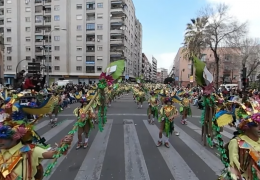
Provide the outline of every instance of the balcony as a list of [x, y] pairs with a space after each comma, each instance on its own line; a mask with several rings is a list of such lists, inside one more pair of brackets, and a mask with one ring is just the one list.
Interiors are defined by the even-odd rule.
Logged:
[[86, 16], [86, 20], [89, 21], [95, 21], [95, 13], [87, 13]]
[[95, 34], [87, 34], [86, 37], [86, 42], [87, 44], [91, 44], [95, 43]]
[[35, 0], [35, 4], [42, 4], [43, 2], [43, 0]]
[[0, 25], [4, 25], [4, 19], [0, 19]]
[[51, 7], [52, 6], [47, 6], [49, 7], [45, 7], [45, 13], [48, 14], [52, 12]]
[[86, 48], [86, 52], [95, 52], [95, 45], [87, 45]]
[[111, 9], [114, 9], [125, 8], [126, 6], [125, 0], [114, 0], [112, 1], [111, 2]]
[[4, 16], [4, 8], [1, 8], [0, 11], [0, 16]]
[[86, 10], [89, 12], [94, 12], [95, 10], [95, 2], [87, 2], [86, 5]]
[[[95, 61], [93, 66], [93, 63], [91, 66], [86, 66], [86, 72], [87, 73], [95, 73]], [[89, 63], [87, 62], [86, 62], [86, 65]]]
[[110, 39], [110, 44], [113, 45], [123, 45], [124, 43], [124, 39], [120, 38], [112, 38], [114, 39]]
[[4, 0], [0, 1], [0, 7], [3, 6], [4, 6]]

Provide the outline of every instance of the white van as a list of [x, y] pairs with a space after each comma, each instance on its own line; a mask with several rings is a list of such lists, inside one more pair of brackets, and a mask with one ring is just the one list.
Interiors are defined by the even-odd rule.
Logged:
[[73, 81], [69, 80], [58, 80], [56, 83], [58, 87], [66, 86], [68, 84], [73, 84]]
[[236, 88], [238, 88], [238, 84], [222, 84], [221, 83], [220, 88], [224, 87], [225, 88], [229, 91], [234, 88], [238, 89]]

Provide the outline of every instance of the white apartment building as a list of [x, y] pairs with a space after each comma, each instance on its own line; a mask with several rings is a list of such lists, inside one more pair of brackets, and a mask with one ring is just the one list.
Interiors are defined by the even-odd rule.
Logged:
[[[8, 44], [5, 49], [4, 56], [5, 61], [4, 65], [5, 69], [4, 74], [6, 83], [10, 83], [15, 76], [16, 72], [26, 68], [27, 64], [33, 60], [40, 63], [44, 66], [48, 60], [51, 66], [50, 81], [54, 81], [62, 77], [72, 80], [76, 83], [80, 81], [85, 83], [97, 81], [101, 72], [104, 71], [109, 63], [118, 60], [124, 59], [126, 62], [125, 74], [132, 78], [137, 76], [141, 59], [142, 39], [142, 27], [140, 22], [136, 19], [134, 6], [132, 0], [72, 0], [68, 1], [62, 0], [0, 0], [0, 32], [4, 32], [5, 44]], [[46, 73], [43, 69], [42, 73]]]
[[141, 73], [144, 78], [144, 80], [149, 81], [151, 80], [151, 76], [152, 72], [151, 74], [152, 70], [152, 66], [147, 57], [143, 52], [142, 54], [142, 68]]
[[157, 80], [157, 61], [153, 56], [152, 58], [152, 81], [156, 82]]

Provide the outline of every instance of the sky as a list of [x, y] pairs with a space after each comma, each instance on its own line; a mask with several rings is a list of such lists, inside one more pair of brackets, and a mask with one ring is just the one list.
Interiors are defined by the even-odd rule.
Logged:
[[159, 1], [151, 0], [133, 0], [134, 6], [135, 6], [136, 16], [142, 24], [143, 32], [143, 45], [142, 50], [151, 62], [153, 55], [157, 60], [157, 68], [164, 68], [169, 69], [173, 65], [173, 61], [175, 56], [183, 42], [186, 24], [189, 23], [191, 18], [196, 18], [200, 9], [208, 5], [214, 5], [225, 2], [230, 8], [230, 14], [235, 17], [240, 21], [243, 22], [247, 21], [249, 25], [249, 32], [248, 36], [253, 38], [260, 37], [260, 0], [163, 0]]

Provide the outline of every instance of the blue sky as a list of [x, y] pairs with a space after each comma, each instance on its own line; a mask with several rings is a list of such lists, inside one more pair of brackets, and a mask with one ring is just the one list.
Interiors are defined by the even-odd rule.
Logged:
[[[231, 6], [231, 14], [237, 17], [242, 20], [253, 20], [250, 22], [251, 30], [256, 33], [250, 33], [254, 35], [259, 34], [260, 30], [260, 15], [259, 10], [252, 12], [252, 8], [259, 7], [260, 5], [260, 0], [247, 0], [251, 2], [245, 2], [245, 0], [163, 0], [159, 1], [151, 0], [133, 0], [135, 7], [136, 11], [136, 15], [142, 24], [143, 30], [143, 51], [148, 57], [150, 61], [152, 55], [157, 59], [158, 63], [158, 68], [163, 67], [168, 69], [173, 64], [173, 60], [178, 50], [182, 45], [186, 25], [191, 19], [196, 17], [200, 9], [205, 6], [209, 3], [224, 2]], [[242, 10], [244, 12], [241, 14]], [[248, 10], [248, 12], [244, 11]]]

